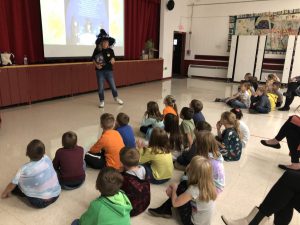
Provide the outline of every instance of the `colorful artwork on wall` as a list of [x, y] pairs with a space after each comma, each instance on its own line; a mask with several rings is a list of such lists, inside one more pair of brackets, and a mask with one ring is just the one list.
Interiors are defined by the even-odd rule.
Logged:
[[284, 54], [286, 51], [288, 39], [288, 35], [296, 35], [299, 33], [300, 25], [300, 9], [293, 10], [286, 10], [278, 12], [273, 12], [253, 14], [249, 14], [234, 16], [230, 16], [229, 21], [229, 31], [228, 46], [228, 50], [230, 50], [231, 39], [232, 35], [267, 35], [266, 53], [279, 54]]

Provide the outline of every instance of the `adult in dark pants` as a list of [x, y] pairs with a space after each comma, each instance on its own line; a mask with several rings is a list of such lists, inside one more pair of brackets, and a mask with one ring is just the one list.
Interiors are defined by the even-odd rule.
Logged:
[[289, 118], [281, 128], [275, 138], [268, 140], [262, 140], [261, 143], [266, 146], [275, 148], [279, 149], [281, 147], [279, 142], [285, 138], [287, 139], [288, 146], [290, 151], [291, 159], [292, 164], [287, 166], [283, 165], [279, 165], [280, 169], [291, 170], [299, 170], [300, 172], [300, 165], [299, 161], [300, 155], [300, 117], [296, 115], [290, 117]]
[[259, 207], [255, 207], [252, 211], [247, 217], [237, 220], [230, 220], [223, 216], [221, 217], [226, 225], [261, 225], [265, 223], [268, 217], [274, 214], [274, 225], [288, 225], [292, 219], [293, 215], [293, 208], [300, 212], [300, 173], [293, 171], [286, 171], [282, 176], [272, 188], [268, 194]]
[[115, 62], [115, 56], [114, 52], [110, 47], [114, 45], [115, 43], [115, 39], [109, 36], [105, 31], [106, 30], [101, 29], [97, 39], [96, 42], [96, 47], [94, 50], [92, 57], [95, 66], [98, 85], [98, 93], [99, 95], [100, 103], [99, 107], [102, 108], [104, 107], [104, 81], [106, 80], [108, 83], [111, 89], [114, 99], [118, 104], [123, 105], [123, 101], [119, 98], [118, 99], [118, 94], [115, 83], [113, 73], [113, 65]]
[[284, 106], [278, 110], [283, 111], [288, 111], [290, 109], [290, 105], [291, 105], [293, 101], [295, 96], [300, 96], [300, 76], [299, 76], [292, 78], [290, 82], [288, 84], [287, 92], [283, 94], [286, 96], [286, 100]]

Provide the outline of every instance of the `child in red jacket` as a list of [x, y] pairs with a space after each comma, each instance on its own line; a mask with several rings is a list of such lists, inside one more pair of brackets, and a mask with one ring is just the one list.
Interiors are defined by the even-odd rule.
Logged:
[[120, 150], [120, 159], [122, 163], [124, 168], [124, 172], [122, 174], [124, 178], [123, 184], [121, 188], [126, 194], [130, 201], [132, 205], [132, 210], [130, 214], [132, 216], [136, 216], [146, 210], [150, 203], [150, 187], [149, 178], [144, 167], [139, 164], [140, 155], [138, 150], [134, 148], [129, 148], [125, 147]]

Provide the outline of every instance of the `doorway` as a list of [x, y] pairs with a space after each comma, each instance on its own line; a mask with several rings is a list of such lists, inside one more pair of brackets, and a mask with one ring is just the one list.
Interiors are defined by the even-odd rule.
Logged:
[[174, 33], [173, 42], [173, 52], [172, 71], [172, 77], [185, 77], [184, 72], [184, 63], [185, 49], [186, 33], [184, 32], [179, 32], [175, 31]]

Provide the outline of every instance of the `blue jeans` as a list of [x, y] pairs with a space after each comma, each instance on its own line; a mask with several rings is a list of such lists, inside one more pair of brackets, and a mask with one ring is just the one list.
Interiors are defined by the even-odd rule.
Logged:
[[18, 186], [16, 186], [12, 192], [12, 194], [16, 195], [23, 198], [26, 198], [31, 205], [36, 208], [44, 208], [55, 202], [58, 198], [59, 196], [51, 198], [52, 199], [43, 199], [31, 197], [27, 196], [22, 192]]
[[113, 71], [109, 70], [97, 70], [96, 73], [98, 85], [98, 92], [100, 101], [104, 101], [104, 81], [106, 80], [108, 83], [111, 89], [113, 97], [118, 97], [118, 95], [114, 79], [113, 75]]
[[238, 100], [234, 100], [230, 103], [231, 107], [236, 108], [240, 108], [244, 109], [248, 107], [242, 102]]
[[266, 114], [270, 112], [270, 110], [266, 108], [260, 106], [256, 106], [255, 109], [257, 112], [264, 114]]
[[44, 208], [55, 202], [58, 198], [59, 196], [51, 198], [51, 199], [46, 200], [37, 198], [29, 197], [27, 195], [27, 198], [31, 205], [37, 208]]

